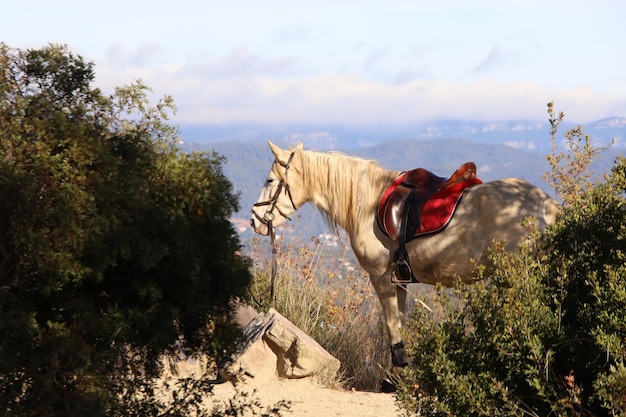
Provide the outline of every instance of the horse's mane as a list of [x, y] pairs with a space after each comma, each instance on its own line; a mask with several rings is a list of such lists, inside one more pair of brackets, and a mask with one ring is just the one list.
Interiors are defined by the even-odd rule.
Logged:
[[300, 151], [303, 174], [302, 179], [304, 189], [310, 193], [316, 193], [324, 196], [327, 202], [326, 210], [314, 203], [321, 213], [324, 220], [332, 233], [338, 236], [338, 226], [342, 227], [350, 234], [355, 230], [357, 225], [374, 218], [376, 204], [384, 188], [397, 177], [398, 173], [384, 169], [375, 161], [350, 156], [337, 152], [324, 153], [315, 151]]

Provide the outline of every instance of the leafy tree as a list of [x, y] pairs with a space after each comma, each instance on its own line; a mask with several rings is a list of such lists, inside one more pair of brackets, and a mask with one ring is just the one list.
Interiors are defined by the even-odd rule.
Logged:
[[153, 391], [152, 378], [159, 373], [162, 354], [206, 352], [214, 356], [223, 351], [230, 326], [220, 326], [232, 296], [242, 295], [250, 279], [247, 260], [234, 254], [239, 242], [228, 219], [238, 208], [238, 197], [222, 171], [222, 158], [213, 153], [182, 154], [176, 147], [177, 130], [168, 124], [168, 114], [176, 109], [168, 96], [152, 105], [148, 99], [149, 89], [139, 81], [108, 96], [92, 86], [94, 67], [58, 44], [35, 50], [14, 50], [0, 43], [0, 315], [0, 406], [5, 416], [156, 415], [164, 409]]
[[399, 398], [406, 413], [430, 416], [626, 416], [626, 279], [626, 158], [618, 157], [610, 174], [594, 185], [585, 168], [598, 150], [588, 145], [588, 139], [580, 128], [566, 132], [567, 148], [574, 151], [567, 157], [553, 151], [551, 162], [559, 193], [566, 202], [559, 221], [542, 236], [529, 222], [530, 239], [522, 244], [517, 253], [507, 253], [496, 243], [490, 257], [490, 266], [477, 269], [477, 282], [471, 285], [460, 285], [451, 293], [437, 289], [432, 312], [418, 307], [409, 323], [407, 338], [413, 361], [405, 372]]

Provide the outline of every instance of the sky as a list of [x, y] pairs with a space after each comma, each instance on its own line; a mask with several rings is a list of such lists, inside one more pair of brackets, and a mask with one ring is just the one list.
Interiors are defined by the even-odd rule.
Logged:
[[37, 48], [57, 42], [95, 64], [96, 85], [106, 92], [140, 79], [153, 89], [156, 98], [171, 94], [178, 108], [173, 120], [179, 124], [250, 124], [332, 126], [396, 126], [442, 119], [481, 120], [547, 120], [546, 103], [553, 100], [557, 110], [566, 112], [566, 120], [582, 124], [606, 117], [626, 115], [626, 3], [622, 0], [569, 1], [531, 0], [436, 0], [318, 0], [314, 1], [280, 0], [204, 0], [153, 0], [149, 1], [117, 0], [22, 0], [3, 5], [0, 17], [0, 41], [15, 49]]

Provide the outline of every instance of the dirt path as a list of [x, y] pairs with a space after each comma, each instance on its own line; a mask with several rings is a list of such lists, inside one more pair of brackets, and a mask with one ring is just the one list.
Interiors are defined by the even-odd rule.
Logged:
[[396, 417], [402, 415], [395, 403], [395, 395], [391, 394], [353, 391], [324, 387], [308, 379], [294, 380], [282, 380], [274, 379], [252, 380], [237, 384], [236, 388], [230, 383], [216, 385], [214, 390], [215, 398], [221, 401], [228, 401], [238, 391], [251, 393], [256, 390], [255, 397], [264, 405], [272, 405], [282, 400], [291, 402], [290, 409], [281, 412], [283, 416], [311, 417], [339, 416], [344, 417]]
[[[352, 391], [321, 385], [311, 378], [295, 379], [277, 378], [275, 370], [277, 358], [274, 354], [268, 354], [263, 349], [255, 351], [263, 360], [272, 365], [267, 369], [257, 363], [253, 363], [256, 377], [249, 377], [244, 381], [234, 385], [230, 382], [213, 385], [213, 394], [208, 402], [227, 404], [239, 393], [248, 393], [263, 406], [261, 411], [282, 401], [289, 402], [289, 408], [281, 411], [281, 416], [310, 417], [397, 417], [402, 415], [396, 404], [396, 398], [393, 394]], [[175, 374], [179, 377], [206, 377], [206, 362], [189, 360], [173, 362], [175, 371], [168, 367], [165, 377]], [[259, 314], [255, 310], [242, 304], [237, 310], [235, 318], [243, 327]], [[247, 416], [253, 413], [242, 414]], [[250, 349], [246, 352], [250, 354]]]

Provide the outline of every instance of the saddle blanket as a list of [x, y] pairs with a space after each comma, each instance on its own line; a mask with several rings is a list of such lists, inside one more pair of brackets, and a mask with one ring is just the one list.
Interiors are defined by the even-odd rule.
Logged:
[[[413, 232], [413, 238], [436, 233], [441, 231], [449, 224], [464, 193], [469, 187], [483, 183], [480, 179], [474, 177], [454, 184], [442, 190], [435, 192], [426, 202], [422, 210], [418, 229]], [[401, 184], [406, 175], [406, 171], [396, 179], [383, 194], [379, 203], [379, 207], [383, 207], [396, 188]], [[383, 231], [391, 237], [390, 232], [386, 227], [382, 227]], [[377, 216], [380, 226], [382, 220]]]

